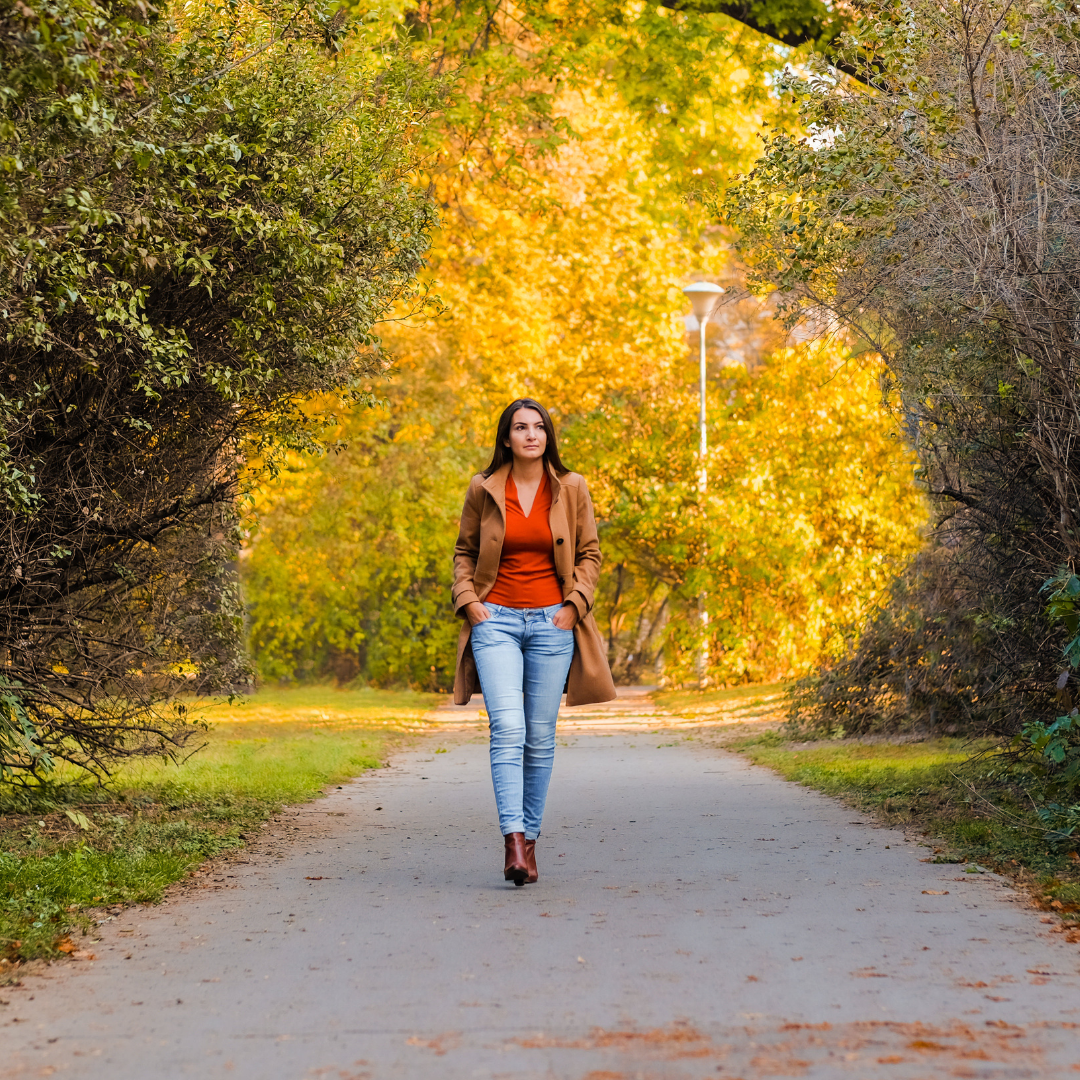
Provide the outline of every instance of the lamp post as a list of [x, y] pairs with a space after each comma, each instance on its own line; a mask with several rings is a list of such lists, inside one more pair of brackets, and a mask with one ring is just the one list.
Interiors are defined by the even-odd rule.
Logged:
[[[698, 281], [684, 287], [683, 291], [689, 298], [699, 327], [700, 347], [700, 364], [699, 473], [698, 484], [703, 510], [707, 490], [706, 365], [706, 329], [709, 318], [724, 290], [716, 284], [705, 281]], [[708, 616], [705, 592], [703, 588], [698, 597], [699, 617], [702, 632], [700, 649], [698, 657], [698, 676], [701, 687], [705, 686], [708, 658]], [[703, 542], [703, 563], [707, 552], [706, 542]]]

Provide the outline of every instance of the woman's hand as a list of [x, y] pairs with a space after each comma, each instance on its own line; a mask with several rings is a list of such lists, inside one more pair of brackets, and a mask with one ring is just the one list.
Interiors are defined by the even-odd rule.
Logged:
[[465, 612], [471, 626], [475, 626], [491, 617], [491, 614], [483, 604], [479, 602], [473, 602], [465, 606]]
[[578, 614], [577, 609], [573, 603], [564, 603], [560, 609], [554, 616], [552, 620], [554, 626], [568, 631], [573, 630], [578, 620]]

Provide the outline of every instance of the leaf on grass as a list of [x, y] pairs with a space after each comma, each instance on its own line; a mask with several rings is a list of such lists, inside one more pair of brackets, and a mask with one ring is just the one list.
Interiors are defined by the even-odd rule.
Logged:
[[67, 808], [64, 813], [79, 829], [86, 831], [92, 829], [92, 824], [88, 817], [81, 812]]

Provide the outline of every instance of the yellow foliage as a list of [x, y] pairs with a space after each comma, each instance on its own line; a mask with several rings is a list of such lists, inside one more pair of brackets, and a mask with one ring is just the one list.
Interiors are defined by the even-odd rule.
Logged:
[[[487, 464], [497, 411], [515, 396], [535, 396], [553, 410], [567, 464], [586, 475], [593, 489], [607, 561], [596, 603], [618, 676], [652, 682], [658, 652], [669, 682], [689, 680], [699, 642], [698, 595], [704, 592], [710, 617], [710, 678], [719, 683], [789, 677], [812, 665], [838, 625], [857, 619], [885, 583], [893, 563], [913, 550], [924, 509], [910, 481], [910, 463], [880, 403], [873, 365], [849, 361], [842, 341], [790, 346], [768, 307], [744, 298], [724, 309], [710, 336], [708, 495], [698, 495], [696, 341], [686, 337], [680, 288], [695, 270], [740, 286], [721, 231], [698, 224], [651, 159], [649, 133], [615, 102], [582, 96], [565, 101], [580, 139], [562, 148], [527, 199], [488, 185], [449, 193], [430, 267], [447, 310], [438, 320], [390, 325], [384, 339], [398, 361], [391, 381], [370, 387], [387, 405], [344, 418], [339, 434], [350, 446], [341, 454], [300, 462], [258, 501], [262, 525], [246, 561], [254, 649], [265, 674], [288, 678], [326, 674], [444, 689], [452, 677], [456, 624], [449, 610], [450, 554], [467, 477]], [[749, 147], [760, 118], [740, 114], [729, 121]]]

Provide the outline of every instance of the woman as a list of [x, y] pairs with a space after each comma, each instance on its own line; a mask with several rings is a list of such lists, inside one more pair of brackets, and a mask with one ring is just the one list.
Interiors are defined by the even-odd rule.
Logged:
[[467, 491], [455, 553], [452, 594], [455, 612], [465, 620], [459, 639], [454, 701], [463, 705], [481, 688], [489, 717], [491, 770], [504, 848], [504, 878], [518, 886], [538, 880], [535, 854], [553, 761], [556, 721], [565, 684], [568, 706], [614, 699], [615, 690], [591, 607], [601, 559], [592, 505], [584, 478], [562, 466], [550, 414], [532, 398], [512, 401], [499, 418], [493, 457], [487, 469], [473, 478]]

